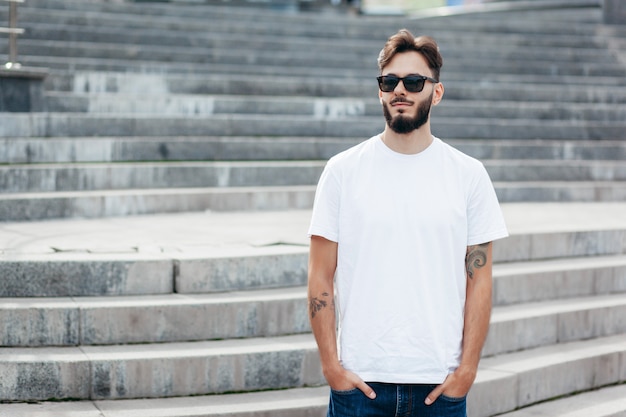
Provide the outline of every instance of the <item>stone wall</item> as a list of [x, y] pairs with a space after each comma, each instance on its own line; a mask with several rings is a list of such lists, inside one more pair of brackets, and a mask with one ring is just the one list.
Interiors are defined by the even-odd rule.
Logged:
[[43, 90], [43, 82], [47, 74], [47, 70], [36, 68], [22, 68], [18, 69], [0, 69], [0, 112], [37, 112], [45, 110], [45, 104]]

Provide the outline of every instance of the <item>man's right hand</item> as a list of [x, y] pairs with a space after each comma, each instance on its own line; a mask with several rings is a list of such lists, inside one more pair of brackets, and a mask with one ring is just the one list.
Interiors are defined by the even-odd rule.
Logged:
[[362, 380], [359, 376], [352, 372], [347, 370], [343, 367], [339, 367], [331, 372], [324, 373], [329, 385], [333, 390], [340, 391], [348, 391], [357, 388], [363, 392], [366, 396], [372, 400], [376, 398], [376, 394], [373, 389]]

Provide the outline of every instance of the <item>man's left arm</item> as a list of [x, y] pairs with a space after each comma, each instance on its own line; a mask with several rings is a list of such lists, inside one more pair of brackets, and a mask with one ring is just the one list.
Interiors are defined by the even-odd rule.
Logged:
[[464, 397], [468, 392], [475, 379], [482, 350], [488, 331], [491, 313], [492, 299], [492, 242], [467, 247], [465, 263], [466, 267], [467, 287], [465, 308], [461, 363], [455, 372], [449, 375], [443, 383], [435, 388], [428, 396], [425, 401], [427, 405], [431, 404], [442, 394], [451, 397]]

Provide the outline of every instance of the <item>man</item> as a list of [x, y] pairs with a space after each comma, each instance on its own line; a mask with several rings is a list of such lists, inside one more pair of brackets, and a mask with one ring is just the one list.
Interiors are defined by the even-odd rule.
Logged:
[[408, 30], [401, 30], [387, 41], [379, 56], [379, 97], [387, 124], [382, 133], [330, 159], [319, 181], [309, 233], [311, 237], [308, 292], [311, 324], [319, 349], [323, 373], [331, 389], [328, 417], [444, 416], [457, 417], [466, 416], [465, 398], [476, 376], [480, 353], [488, 330], [491, 307], [491, 287], [492, 241], [508, 235], [492, 184], [482, 164], [449, 146], [431, 134], [429, 109], [441, 101], [445, 89], [439, 81], [442, 59], [436, 43], [429, 37], [415, 38]]

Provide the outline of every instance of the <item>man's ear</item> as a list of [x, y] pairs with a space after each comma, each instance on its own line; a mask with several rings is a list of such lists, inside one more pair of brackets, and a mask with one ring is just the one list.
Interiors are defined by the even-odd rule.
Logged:
[[438, 105], [441, 100], [442, 100], [444, 93], [445, 90], [443, 84], [440, 82], [436, 84], [435, 83], [434, 90], [432, 101], [432, 105], [434, 106]]

